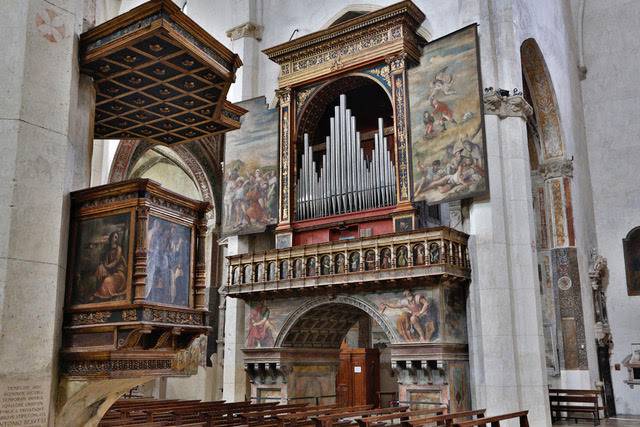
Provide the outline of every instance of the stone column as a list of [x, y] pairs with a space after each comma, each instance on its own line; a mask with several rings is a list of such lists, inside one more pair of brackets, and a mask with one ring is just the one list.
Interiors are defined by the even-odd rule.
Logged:
[[[226, 34], [231, 41], [231, 49], [242, 58], [243, 65], [237, 72], [236, 82], [231, 94], [232, 99], [244, 100], [253, 98], [260, 95], [259, 88], [259, 62], [260, 48], [259, 43], [262, 37], [262, 27], [251, 19], [250, 20], [228, 30]], [[249, 17], [255, 14], [255, 0], [249, 0]]]
[[[520, 95], [501, 96], [493, 94], [499, 98], [497, 104], [485, 103], [486, 111], [485, 120], [490, 191], [490, 200], [482, 202], [474, 202], [470, 209], [470, 247], [473, 274], [469, 300], [470, 355], [473, 380], [473, 406], [487, 408], [489, 413], [509, 412], [518, 409], [528, 409], [531, 426], [550, 426], [544, 358], [544, 345], [535, 254], [534, 218], [531, 198], [526, 126], [526, 113], [530, 110]], [[522, 87], [519, 45], [515, 32], [512, 2], [508, 0], [499, 0], [480, 5], [480, 34], [483, 83], [485, 87], [506, 88]]]
[[[226, 297], [225, 305], [224, 348], [223, 393], [222, 398], [228, 402], [241, 401], [245, 399], [246, 387], [246, 375], [244, 369], [242, 347], [244, 346], [245, 334], [245, 304], [243, 300], [234, 298]], [[227, 256], [235, 255], [249, 252], [249, 240], [248, 236], [230, 236], [228, 239], [227, 252]]]
[[0, 145], [4, 153], [0, 158], [0, 232], [0, 399], [12, 398], [12, 405], [0, 404], [0, 424], [47, 426], [53, 419], [53, 405], [58, 378], [57, 369], [67, 257], [68, 221], [68, 192], [88, 186], [95, 95], [90, 80], [79, 77], [76, 33], [82, 32], [84, 8], [91, 2], [30, 0], [15, 2], [0, 2], [0, 33], [2, 37], [0, 71], [2, 101], [0, 105]]

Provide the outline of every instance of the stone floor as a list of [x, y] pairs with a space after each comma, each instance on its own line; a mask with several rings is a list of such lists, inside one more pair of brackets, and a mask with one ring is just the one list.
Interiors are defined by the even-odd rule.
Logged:
[[[599, 427], [636, 427], [640, 426], [640, 417], [630, 416], [618, 416], [620, 417], [606, 419], [602, 420]], [[565, 421], [559, 422], [552, 424], [555, 426], [575, 426], [579, 427], [588, 426], [593, 426], [592, 422], [584, 420], [580, 421], [576, 424], [573, 420], [569, 421]]]

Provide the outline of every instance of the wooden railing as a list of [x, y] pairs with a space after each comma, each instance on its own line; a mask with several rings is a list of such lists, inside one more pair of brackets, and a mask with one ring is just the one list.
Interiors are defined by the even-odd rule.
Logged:
[[467, 244], [468, 235], [444, 226], [416, 231], [310, 245], [232, 256], [228, 257], [227, 291], [229, 295], [258, 292], [353, 283], [417, 278], [426, 276], [445, 275], [466, 279], [470, 277], [470, 267]]

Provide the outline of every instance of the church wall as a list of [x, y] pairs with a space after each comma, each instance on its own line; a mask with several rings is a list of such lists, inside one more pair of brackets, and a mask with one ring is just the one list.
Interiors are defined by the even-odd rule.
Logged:
[[[66, 269], [68, 192], [88, 186], [89, 158], [89, 134], [92, 106], [91, 86], [78, 73], [76, 34], [82, 31], [83, 6], [82, 2], [40, 1], [4, 2], [0, 5], [0, 33], [4, 42], [1, 48], [3, 59], [0, 69], [3, 98], [0, 108], [0, 144], [4, 150], [0, 163], [0, 196], [3, 201], [0, 213], [0, 344], [0, 398], [17, 399], [29, 409], [21, 414], [17, 406], [0, 405], [0, 422], [39, 425], [52, 424], [57, 383], [57, 354], [60, 342], [62, 303]], [[45, 24], [43, 17], [57, 17], [57, 28]], [[27, 403], [27, 395], [33, 396], [33, 405]]]
[[550, 378], [551, 383], [565, 387], [584, 388], [593, 387], [598, 376], [593, 327], [593, 305], [588, 276], [590, 253], [595, 244], [593, 209], [589, 171], [588, 153], [584, 144], [584, 122], [582, 110], [582, 98], [580, 90], [580, 75], [578, 67], [577, 43], [571, 17], [571, 11], [566, 2], [544, 1], [536, 2], [518, 1], [516, 25], [520, 43], [532, 37], [540, 48], [547, 66], [557, 101], [557, 113], [560, 119], [560, 135], [565, 148], [565, 159], [572, 159], [573, 169], [573, 177], [570, 188], [573, 208], [573, 223], [575, 231], [582, 303], [589, 372], [563, 371], [560, 379]]
[[585, 106], [586, 141], [588, 145], [595, 212], [595, 220], [599, 253], [607, 259], [609, 272], [607, 295], [608, 315], [613, 337], [613, 352], [611, 356], [612, 374], [618, 414], [640, 414], [640, 391], [622, 383], [629, 376], [623, 365], [618, 371], [612, 367], [620, 363], [631, 353], [631, 342], [640, 342], [640, 296], [628, 296], [622, 244], [622, 240], [632, 228], [640, 225], [640, 189], [638, 185], [638, 165], [640, 161], [640, 152], [638, 143], [640, 107], [640, 75], [638, 71], [638, 30], [636, 24], [640, 18], [640, 4], [632, 1], [618, 2], [589, 2], [585, 3], [584, 18], [584, 57], [587, 74], [581, 85]]

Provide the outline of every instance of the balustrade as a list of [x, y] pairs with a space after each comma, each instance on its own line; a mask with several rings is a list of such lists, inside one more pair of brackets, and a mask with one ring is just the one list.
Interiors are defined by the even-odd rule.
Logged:
[[228, 257], [227, 291], [231, 294], [256, 291], [277, 290], [285, 288], [325, 285], [393, 279], [412, 278], [424, 276], [447, 275], [463, 278], [470, 278], [470, 268], [467, 245], [468, 235], [446, 227], [439, 227], [423, 230], [324, 243], [262, 252], [238, 255]]

